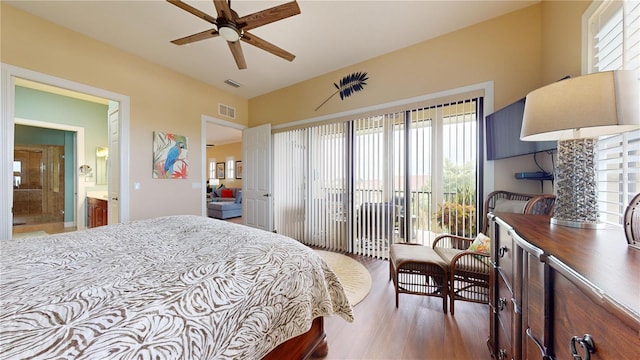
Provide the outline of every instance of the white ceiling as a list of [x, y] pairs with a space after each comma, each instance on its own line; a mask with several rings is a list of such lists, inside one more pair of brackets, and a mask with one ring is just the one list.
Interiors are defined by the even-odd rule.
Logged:
[[[373, 1], [298, 0], [301, 14], [254, 29], [252, 33], [296, 55], [296, 59], [291, 63], [243, 42], [242, 46], [248, 69], [238, 70], [227, 45], [220, 36], [183, 46], [171, 44], [171, 40], [212, 28], [211, 24], [165, 1], [156, 0], [114, 1], [2, 1], [43, 18], [217, 87], [247, 99], [414, 44], [530, 5], [539, 1], [492, 1], [484, 0], [462, 1]], [[230, 7], [242, 16], [282, 4], [288, 1], [233, 0]], [[190, 5], [215, 17], [216, 13], [212, 1], [184, 0]], [[237, 89], [223, 83], [227, 79], [232, 79], [243, 85]]]
[[[291, 63], [243, 42], [242, 46], [248, 69], [238, 70], [227, 45], [221, 37], [204, 40], [184, 46], [171, 45], [171, 40], [212, 28], [211, 24], [164, 1], [157, 0], [113, 1], [2, 1], [45, 19], [222, 89], [228, 92], [248, 99], [381, 55], [388, 53], [533, 4], [540, 0], [491, 1], [487, 0], [455, 1], [376, 1], [298, 0], [301, 14], [254, 29], [252, 33], [296, 55], [295, 60]], [[282, 4], [288, 1], [235, 0], [230, 3], [232, 9], [242, 16]], [[240, 130], [222, 131], [220, 127], [211, 126], [207, 142], [217, 144], [233, 142], [233, 135], [239, 142]], [[184, 0], [190, 5], [215, 17], [216, 13], [212, 0]], [[238, 89], [223, 83], [227, 78], [242, 84]]]

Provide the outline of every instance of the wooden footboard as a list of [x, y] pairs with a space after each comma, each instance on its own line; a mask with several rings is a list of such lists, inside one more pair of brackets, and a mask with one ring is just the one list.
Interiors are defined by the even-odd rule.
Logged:
[[326, 340], [326, 336], [324, 332], [324, 324], [323, 317], [319, 317], [314, 319], [310, 330], [281, 344], [265, 356], [262, 360], [289, 359], [307, 359], [311, 357], [325, 357], [328, 352], [328, 345]]

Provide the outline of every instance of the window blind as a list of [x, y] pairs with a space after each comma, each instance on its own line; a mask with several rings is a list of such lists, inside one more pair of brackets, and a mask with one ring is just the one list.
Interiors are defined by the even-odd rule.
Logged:
[[[589, 9], [591, 13], [587, 15], [587, 60], [589, 73], [613, 70], [640, 70], [640, 1], [605, 1]], [[601, 221], [621, 225], [624, 210], [634, 195], [640, 191], [640, 164], [639, 160], [640, 136], [640, 129], [618, 135], [603, 137], [599, 139], [597, 151], [598, 160], [597, 165], [599, 209]]]
[[302, 129], [274, 134], [274, 147], [273, 151], [274, 161], [274, 227], [276, 232], [304, 242], [306, 231], [306, 215], [305, 211], [306, 197], [306, 183], [305, 179], [307, 159], [307, 130]]
[[[430, 246], [437, 233], [450, 232], [465, 236], [475, 236], [477, 199], [477, 164], [479, 113], [480, 98], [360, 118], [343, 122], [322, 124], [305, 128], [274, 133], [274, 220], [277, 231], [311, 246], [387, 259], [390, 244], [403, 241], [420, 243]], [[455, 205], [440, 211], [445, 202]]]

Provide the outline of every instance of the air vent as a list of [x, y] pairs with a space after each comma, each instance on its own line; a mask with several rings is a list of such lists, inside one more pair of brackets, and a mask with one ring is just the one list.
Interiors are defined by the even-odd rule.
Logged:
[[228, 79], [224, 81], [224, 83], [234, 87], [236, 88], [240, 87], [240, 83], [237, 82], [231, 79]]
[[236, 109], [233, 107], [223, 104], [219, 103], [219, 115], [227, 117], [233, 119], [235, 119], [236, 115]]

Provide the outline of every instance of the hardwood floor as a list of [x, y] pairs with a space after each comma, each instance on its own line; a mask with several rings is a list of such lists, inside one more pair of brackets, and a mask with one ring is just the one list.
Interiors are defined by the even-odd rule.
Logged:
[[234, 223], [239, 224], [243, 224], [243, 220], [242, 217], [236, 217], [234, 218], [230, 218], [225, 220], [225, 221]]
[[359, 256], [351, 256], [366, 266], [372, 276], [372, 289], [365, 299], [354, 307], [354, 323], [349, 323], [339, 316], [325, 317], [325, 327], [329, 348], [326, 360], [343, 359], [430, 359], [437, 360], [464, 359], [491, 359], [486, 343], [489, 333], [489, 310], [488, 305], [464, 302], [456, 302], [456, 316], [442, 313], [442, 298], [400, 294], [399, 308], [395, 309], [395, 297], [393, 285], [389, 280], [388, 261]]

